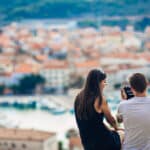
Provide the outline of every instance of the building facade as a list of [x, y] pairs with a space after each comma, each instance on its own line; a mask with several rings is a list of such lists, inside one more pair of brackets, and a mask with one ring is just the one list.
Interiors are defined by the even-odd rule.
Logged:
[[40, 131], [30, 130], [12, 129], [8, 129], [0, 128], [0, 150], [58, 150], [58, 146], [56, 138], [56, 134], [54, 133]]
[[46, 80], [46, 87], [55, 88], [57, 89], [67, 87], [69, 84], [69, 77], [70, 73], [69, 68], [67, 62], [63, 61], [58, 61], [55, 60], [47, 62], [41, 70], [40, 73]]

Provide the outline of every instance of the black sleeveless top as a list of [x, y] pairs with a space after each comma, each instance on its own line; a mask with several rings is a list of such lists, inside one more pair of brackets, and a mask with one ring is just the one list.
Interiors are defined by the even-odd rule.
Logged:
[[78, 103], [76, 99], [74, 107], [75, 109], [75, 115], [76, 121], [78, 126], [81, 139], [84, 149], [85, 150], [120, 150], [121, 148], [121, 143], [120, 138], [117, 132], [113, 131], [111, 131], [105, 126], [103, 122], [104, 116], [104, 114], [102, 113], [98, 113], [95, 111], [94, 104], [93, 107], [94, 113], [92, 117], [92, 118], [85, 120], [84, 119], [80, 120], [77, 115], [77, 111]]

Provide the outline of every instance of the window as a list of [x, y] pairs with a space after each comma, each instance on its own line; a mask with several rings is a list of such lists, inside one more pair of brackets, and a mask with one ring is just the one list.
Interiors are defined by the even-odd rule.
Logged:
[[26, 144], [22, 144], [22, 148], [26, 149], [25, 148], [27, 147]]
[[16, 148], [16, 144], [12, 143], [12, 148]]
[[6, 142], [3, 143], [5, 144], [3, 145], [8, 146], [8, 143]]

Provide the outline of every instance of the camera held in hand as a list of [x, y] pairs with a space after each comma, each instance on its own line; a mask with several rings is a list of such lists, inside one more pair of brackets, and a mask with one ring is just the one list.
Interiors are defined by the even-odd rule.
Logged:
[[132, 91], [130, 86], [124, 86], [123, 89], [127, 97], [127, 99], [133, 98], [134, 96], [133, 92]]

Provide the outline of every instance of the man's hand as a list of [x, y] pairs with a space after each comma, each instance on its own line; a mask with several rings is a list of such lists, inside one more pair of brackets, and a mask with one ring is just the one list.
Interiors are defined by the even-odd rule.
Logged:
[[125, 89], [121, 89], [121, 97], [123, 100], [127, 100], [127, 96], [124, 90]]
[[123, 119], [121, 115], [117, 114], [116, 116], [117, 120], [118, 123], [122, 123], [123, 121]]

